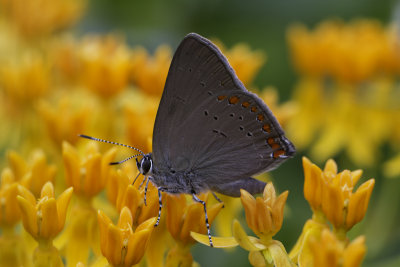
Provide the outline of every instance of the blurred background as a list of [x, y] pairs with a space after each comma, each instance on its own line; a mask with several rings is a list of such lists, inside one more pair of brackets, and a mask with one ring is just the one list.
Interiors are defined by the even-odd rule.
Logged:
[[[339, 170], [364, 170], [361, 182], [374, 177], [376, 182], [366, 217], [349, 232], [350, 238], [365, 234], [368, 251], [362, 266], [400, 266], [400, 92], [399, 85], [400, 63], [399, 45], [400, 2], [395, 0], [379, 1], [368, 0], [352, 1], [339, 0], [317, 1], [219, 0], [185, 1], [180, 0], [116, 1], [99, 0], [73, 1], [51, 19], [52, 7], [35, 8], [20, 1], [1, 0], [0, 58], [1, 100], [3, 104], [0, 156], [4, 158], [7, 150], [12, 149], [28, 154], [29, 148], [37, 146], [45, 147], [56, 158], [62, 139], [75, 143], [75, 132], [96, 133], [105, 138], [120, 141], [149, 150], [148, 139], [170, 57], [186, 33], [196, 32], [214, 41], [220, 46], [249, 89], [258, 92], [278, 117], [289, 137], [299, 149], [296, 156], [271, 173], [269, 177], [279, 192], [289, 190], [285, 219], [281, 231], [274, 237], [283, 243], [288, 251], [294, 245], [312, 211], [303, 195], [303, 181], [302, 156], [307, 156], [322, 169], [328, 157], [336, 160]], [[144, 55], [160, 68], [141, 70], [127, 78], [119, 77], [114, 80], [102, 80], [101, 70], [95, 70], [96, 61], [91, 61], [91, 51], [98, 49], [121, 61], [114, 62], [110, 59], [105, 63], [121, 73], [124, 67], [124, 53]], [[240, 248], [229, 250], [213, 249], [197, 244], [192, 249], [194, 259], [202, 266], [249, 266], [247, 252]], [[47, 51], [49, 44], [51, 53], [38, 59], [46, 70], [35, 70], [42, 78], [20, 78], [17, 64], [36, 57], [35, 50]], [[66, 130], [50, 120], [51, 112], [58, 114], [68, 113], [76, 110], [75, 130]], [[85, 102], [87, 96], [77, 95], [74, 103], [63, 100], [65, 93], [75, 95], [76, 87], [84, 87], [98, 95], [98, 99]], [[134, 92], [141, 88], [151, 96], [150, 100]], [[23, 20], [44, 22], [35, 28]], [[53, 73], [55, 68], [57, 73], [53, 80], [48, 80], [48, 71]], [[54, 65], [47, 67], [46, 58], [53, 58]], [[77, 69], [74, 60], [82, 62], [83, 68]], [[119, 92], [124, 90], [131, 91], [122, 97]], [[59, 93], [49, 94], [56, 86]], [[43, 130], [35, 131], [37, 125], [42, 125]], [[101, 45], [114, 47], [109, 51]], [[31, 94], [28, 88], [38, 88]], [[134, 59], [125, 64], [134, 64]], [[0, 166], [7, 165], [5, 159]]]

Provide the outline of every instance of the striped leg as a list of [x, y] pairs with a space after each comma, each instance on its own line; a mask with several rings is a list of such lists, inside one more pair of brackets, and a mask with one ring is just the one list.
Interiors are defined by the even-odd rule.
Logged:
[[218, 202], [223, 204], [222, 208], [224, 208], [224, 204], [222, 200], [212, 191], [211, 192], [214, 197]]
[[151, 179], [147, 179], [147, 180], [144, 192], [144, 203], [146, 207], [147, 205], [147, 201], [146, 203], [147, 197], [147, 192], [149, 181]]
[[193, 198], [193, 200], [197, 202], [202, 204], [204, 208], [205, 215], [205, 219], [207, 230], [210, 246], [213, 247], [213, 243], [212, 241], [210, 228], [208, 218], [206, 207], [206, 202], [200, 199], [194, 194], [192, 194]]
[[159, 203], [159, 210], [157, 220], [154, 226], [155, 226], [155, 227], [159, 225], [161, 215], [162, 205], [162, 197], [161, 193], [162, 189], [161, 187], [158, 187], [158, 191]]

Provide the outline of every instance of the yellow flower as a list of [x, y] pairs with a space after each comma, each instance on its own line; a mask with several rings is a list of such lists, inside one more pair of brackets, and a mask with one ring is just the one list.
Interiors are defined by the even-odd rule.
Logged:
[[13, 0], [11, 1], [0, 1], [3, 10], [7, 10], [6, 15], [17, 27], [20, 33], [25, 37], [35, 37], [52, 33], [58, 30], [66, 27], [76, 22], [81, 15], [86, 4], [85, 0], [27, 0], [29, 1], [21, 0]]
[[246, 220], [247, 224], [253, 231], [258, 237], [269, 239], [279, 231], [282, 225], [283, 219], [283, 211], [286, 200], [288, 195], [288, 191], [284, 192], [277, 197], [276, 198], [276, 193], [272, 183], [268, 183], [265, 188], [263, 193], [263, 197], [259, 197], [255, 198], [245, 190], [241, 189], [241, 200], [245, 210], [246, 216]]
[[152, 218], [144, 222], [137, 227], [135, 231], [132, 228], [132, 215], [128, 208], [124, 207], [121, 211], [118, 224], [114, 225], [108, 217], [101, 211], [98, 212], [98, 219], [100, 227], [100, 235], [101, 251], [108, 261], [113, 266], [131, 266], [140, 262], [147, 247], [150, 236], [155, 224], [156, 218]]
[[170, 46], [162, 45], [157, 48], [154, 54], [154, 56], [150, 56], [144, 48], [140, 47], [136, 48], [132, 51], [131, 68], [131, 78], [136, 85], [142, 90], [148, 94], [154, 95], [160, 97], [163, 91], [165, 82], [171, 61], [172, 55]]
[[76, 194], [86, 198], [90, 198], [96, 195], [104, 188], [110, 172], [111, 166], [108, 164], [113, 161], [116, 152], [115, 148], [110, 149], [103, 155], [98, 152], [97, 144], [90, 142], [88, 146], [84, 158], [80, 158], [78, 151], [67, 142], [63, 142], [63, 156], [66, 174], [65, 177], [68, 186], [73, 186]]
[[79, 61], [81, 65], [80, 78], [83, 84], [90, 90], [103, 99], [107, 100], [110, 98], [115, 96], [126, 88], [129, 80], [130, 62], [130, 51], [123, 41], [111, 35], [103, 37], [97, 36], [89, 36], [84, 39], [79, 50]]
[[357, 238], [350, 243], [339, 241], [328, 229], [324, 229], [321, 234], [320, 238], [315, 238], [317, 237], [310, 238], [310, 246], [312, 258], [310, 261], [304, 262], [300, 262], [298, 266], [318, 266], [335, 267], [339, 266], [348, 267], [355, 267], [360, 266], [364, 256], [366, 252], [365, 242], [365, 238], [361, 236]]
[[71, 187], [64, 191], [56, 201], [54, 194], [54, 188], [51, 182], [47, 182], [43, 187], [39, 200], [36, 203], [35, 197], [31, 194], [25, 197], [21, 196], [17, 196], [18, 203], [21, 210], [23, 223], [25, 230], [38, 241], [43, 240], [51, 240], [63, 229], [65, 221], [67, 209], [73, 190]]
[[366, 212], [371, 194], [374, 186], [375, 180], [371, 179], [362, 184], [354, 193], [353, 190], [355, 185], [362, 175], [362, 171], [358, 170], [351, 172], [347, 170], [337, 174], [337, 164], [332, 160], [328, 160], [323, 171], [309, 161], [307, 158], [303, 157], [303, 165], [305, 178], [304, 187], [304, 195], [315, 213], [322, 212], [337, 230], [342, 230], [347, 231], [351, 228], [363, 218]]
[[90, 114], [90, 104], [86, 103], [85, 106], [77, 107], [76, 102], [68, 98], [62, 98], [56, 106], [52, 107], [49, 103], [44, 101], [40, 102], [38, 107], [39, 113], [46, 126], [48, 134], [58, 149], [63, 140], [75, 145], [79, 138], [78, 134], [85, 132]]
[[14, 151], [10, 151], [6, 154], [12, 171], [15, 177], [15, 180], [27, 188], [37, 197], [39, 196], [43, 186], [47, 182], [54, 182], [55, 175], [57, 169], [55, 165], [49, 165], [43, 150], [38, 149], [32, 152], [29, 160], [25, 161], [19, 154]]

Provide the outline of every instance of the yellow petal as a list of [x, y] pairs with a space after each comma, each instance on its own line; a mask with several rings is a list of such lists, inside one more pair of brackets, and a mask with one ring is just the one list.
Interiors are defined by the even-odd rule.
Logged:
[[319, 209], [321, 205], [322, 191], [322, 177], [321, 179], [322, 172], [317, 166], [313, 164], [305, 157], [303, 157], [303, 164], [305, 180], [304, 181], [304, 195], [306, 199], [309, 203], [313, 210]]
[[[238, 242], [236, 241], [234, 237], [216, 237], [212, 237], [213, 246], [217, 248], [229, 248], [238, 246]], [[208, 235], [206, 235], [194, 232], [190, 232], [191, 237], [198, 242], [203, 244], [207, 246], [210, 246]]]
[[142, 223], [136, 228], [135, 232], [136, 232], [148, 229], [149, 230], [153, 230], [154, 228], [154, 224], [155, 226], [156, 220], [158, 218], [154, 217], [152, 218], [151, 218]]
[[349, 200], [348, 210], [346, 220], [346, 226], [348, 230], [357, 223], [362, 220], [367, 210], [369, 202], [370, 197], [375, 183], [375, 179], [370, 179], [359, 187], [356, 192], [352, 194]]
[[246, 191], [242, 189], [240, 190], [241, 194], [241, 201], [243, 206], [245, 210], [246, 218], [247, 225], [252, 229], [256, 229], [256, 222], [255, 220], [257, 216], [256, 203], [256, 201], [254, 197]]
[[151, 234], [151, 230], [147, 229], [142, 230], [137, 232], [129, 238], [127, 249], [127, 252], [125, 260], [125, 266], [130, 266], [138, 263], [142, 258], [146, 250], [148, 243], [149, 238]]
[[21, 210], [21, 213], [24, 227], [27, 232], [31, 234], [34, 238], [38, 238], [38, 230], [37, 217], [36, 210], [35, 206], [30, 203], [25, 199], [20, 196], [17, 196], [18, 203]]
[[237, 220], [234, 220], [233, 224], [233, 228], [232, 232], [235, 239], [241, 247], [249, 251], [256, 251], [263, 250], [267, 247], [266, 246], [259, 242], [260, 241], [256, 238], [251, 238], [246, 234], [244, 230], [240, 224]]
[[364, 236], [359, 236], [359, 237], [352, 241], [347, 247], [344, 252], [343, 256], [344, 260], [343, 267], [352, 267], [361, 266], [362, 261], [366, 253], [365, 238]]
[[59, 227], [58, 231], [61, 231], [64, 226], [65, 222], [66, 215], [68, 206], [71, 198], [72, 197], [73, 189], [73, 188], [71, 187], [67, 189], [57, 198], [57, 209], [58, 215]]
[[122, 260], [123, 238], [122, 230], [112, 224], [109, 224], [108, 227], [107, 239], [106, 250], [105, 248], [106, 253], [104, 256], [107, 258], [110, 263], [114, 265], [119, 265]]
[[80, 158], [78, 153], [75, 148], [70, 145], [69, 143], [64, 141], [62, 146], [63, 152], [63, 160], [65, 168], [65, 176], [66, 182], [68, 186], [73, 186], [76, 192], [80, 192], [82, 190], [80, 182], [81, 175], [80, 172], [81, 168], [80, 167]]
[[166, 194], [166, 203], [167, 213], [166, 220], [167, 228], [168, 230], [175, 239], [179, 239], [179, 234], [181, 230], [183, 222], [183, 220], [182, 220], [186, 205], [186, 199], [184, 195], [182, 194], [178, 195], [174, 195]]
[[126, 229], [128, 228], [132, 230], [132, 215], [127, 206], [123, 207], [120, 213], [119, 219], [117, 225], [117, 227], [124, 229]]
[[41, 198], [44, 198], [46, 196], [49, 198], [54, 198], [54, 187], [52, 183], [51, 182], [47, 182], [43, 187], [41, 191]]
[[41, 205], [41, 213], [42, 215], [40, 227], [40, 231], [39, 235], [44, 238], [49, 239], [53, 238], [54, 237], [58, 234], [59, 225], [56, 200], [53, 198], [49, 198], [48, 200], [44, 201]]
[[336, 162], [332, 159], [328, 159], [328, 160], [325, 165], [324, 172], [328, 172], [334, 175], [338, 174], [337, 173], [337, 166]]
[[284, 209], [288, 194], [290, 192], [286, 191], [279, 195], [279, 196], [275, 202], [271, 212], [273, 225], [274, 228], [273, 231], [275, 233], [279, 231], [282, 225], [283, 221]]
[[273, 260], [274, 266], [279, 267], [292, 267], [292, 263], [287, 253], [282, 244], [278, 241], [274, 240], [275, 241], [268, 245], [268, 249], [269, 253]]
[[183, 224], [180, 230], [179, 240], [186, 242], [189, 242], [191, 239], [190, 235], [190, 231], [200, 232], [203, 233], [206, 231], [205, 227], [203, 228], [204, 223], [202, 223], [202, 216], [204, 212], [202, 204], [198, 203], [194, 203], [191, 205], [189, 205], [187, 211], [185, 215]]
[[266, 261], [262, 252], [258, 251], [250, 251], [249, 254], [249, 261], [252, 266], [257, 267], [266, 267]]
[[100, 235], [100, 246], [102, 253], [104, 256], [108, 255], [108, 250], [107, 252], [108, 247], [107, 244], [109, 243], [108, 240], [108, 228], [110, 224], [112, 224], [111, 220], [100, 210], [99, 209], [98, 214], [99, 229]]

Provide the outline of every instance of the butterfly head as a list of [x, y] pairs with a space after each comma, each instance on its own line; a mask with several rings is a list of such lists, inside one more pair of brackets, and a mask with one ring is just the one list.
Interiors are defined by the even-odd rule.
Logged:
[[137, 161], [137, 166], [141, 174], [146, 175], [150, 174], [152, 172], [153, 166], [153, 161], [151, 155], [151, 153], [147, 154], [146, 153], [140, 161]]

